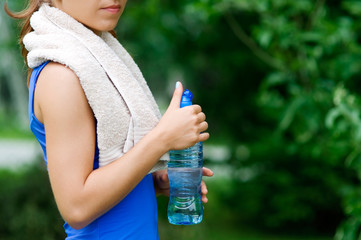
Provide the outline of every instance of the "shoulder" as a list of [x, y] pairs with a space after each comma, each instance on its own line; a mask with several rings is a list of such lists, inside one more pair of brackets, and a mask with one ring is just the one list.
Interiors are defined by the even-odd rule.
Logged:
[[61, 63], [49, 62], [43, 69], [39, 75], [36, 87], [36, 92], [40, 95], [51, 95], [56, 96], [57, 94], [66, 93], [70, 97], [72, 93], [79, 94], [83, 91], [80, 85], [80, 82], [76, 74], [69, 68], [64, 65], [60, 64]]
[[44, 67], [39, 76], [38, 81], [53, 81], [57, 80], [68, 81], [78, 81], [78, 78], [74, 72], [69, 68], [62, 64], [54, 62], [50, 62]]
[[83, 90], [80, 84], [79, 78], [77, 76], [70, 68], [58, 63], [50, 62], [44, 68], [39, 75], [36, 87], [35, 96], [36, 104], [38, 104], [42, 117], [50, 113], [68, 113], [74, 111], [73, 107], [77, 107], [79, 110], [83, 109], [87, 112], [89, 112], [89, 106]]

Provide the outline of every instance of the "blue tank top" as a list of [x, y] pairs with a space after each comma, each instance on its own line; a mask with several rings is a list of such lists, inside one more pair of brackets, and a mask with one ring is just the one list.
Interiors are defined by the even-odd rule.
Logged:
[[[149, 240], [158, 240], [158, 224], [157, 205], [153, 182], [152, 174], [148, 174], [123, 200], [110, 210], [84, 228], [77, 230], [72, 228], [65, 222], [64, 227], [68, 240], [140, 240], [144, 239]], [[29, 115], [30, 127], [35, 136], [43, 149], [45, 162], [47, 163], [45, 132], [44, 126], [36, 117], [33, 110], [34, 94], [37, 80], [40, 73], [48, 62], [47, 61], [33, 70], [30, 80], [29, 87]], [[99, 153], [97, 145], [96, 147], [94, 161], [94, 169], [98, 168], [98, 163]]]

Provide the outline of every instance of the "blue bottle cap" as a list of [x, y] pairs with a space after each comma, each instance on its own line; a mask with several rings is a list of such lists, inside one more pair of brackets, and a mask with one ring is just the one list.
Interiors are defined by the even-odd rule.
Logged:
[[180, 105], [181, 109], [183, 107], [192, 105], [192, 102], [193, 94], [187, 89], [183, 92], [181, 101]]

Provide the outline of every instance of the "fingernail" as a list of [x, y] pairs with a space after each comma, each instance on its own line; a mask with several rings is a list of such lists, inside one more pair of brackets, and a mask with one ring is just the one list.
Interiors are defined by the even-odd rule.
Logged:
[[178, 81], [177, 80], [175, 87], [176, 88], [178, 88], [180, 86], [180, 82]]

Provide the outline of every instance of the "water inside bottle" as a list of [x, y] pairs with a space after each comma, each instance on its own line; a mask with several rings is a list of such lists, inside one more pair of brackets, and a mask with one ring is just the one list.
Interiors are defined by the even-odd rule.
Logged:
[[[188, 167], [193, 167], [197, 166], [193, 164], [202, 164], [202, 162], [194, 161], [190, 161], [184, 162], [182, 161], [189, 160], [202, 160], [203, 158], [203, 144], [200, 142], [193, 146], [183, 150], [172, 150], [169, 152], [170, 160], [171, 158], [170, 164], [178, 164], [173, 166], [176, 167], [180, 167], [185, 165], [182, 164], [192, 164]], [[172, 162], [175, 160], [179, 160], [179, 162], [175, 163]]]
[[170, 151], [170, 160], [168, 164], [168, 172], [170, 187], [170, 197], [168, 207], [168, 219], [171, 224], [182, 225], [188, 225], [200, 223], [203, 217], [203, 209], [200, 192], [202, 175], [203, 153], [203, 146], [201, 142], [189, 148], [182, 150], [178, 150]]
[[[173, 167], [169, 167], [168, 170], [169, 181], [171, 186], [170, 197], [168, 208], [168, 219], [170, 223], [180, 225], [185, 225], [196, 224], [201, 222], [203, 217], [203, 208], [201, 200], [200, 187], [202, 176], [202, 168], [191, 168]], [[179, 161], [174, 161], [174, 165], [184, 164], [184, 159], [181, 164]]]

